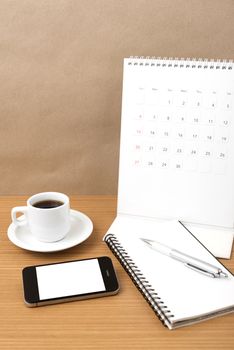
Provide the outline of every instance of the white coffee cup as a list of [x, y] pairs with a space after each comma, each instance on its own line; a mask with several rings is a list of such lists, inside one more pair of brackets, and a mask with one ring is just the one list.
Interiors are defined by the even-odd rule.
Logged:
[[[12, 221], [16, 227], [24, 225], [27, 223], [32, 234], [37, 240], [45, 242], [53, 242], [58, 241], [65, 237], [69, 231], [71, 226], [70, 217], [70, 209], [69, 198], [65, 194], [56, 192], [42, 192], [44, 193], [39, 193], [32, 196], [27, 200], [27, 206], [14, 207], [11, 212]], [[25, 217], [19, 220], [17, 217], [17, 213], [23, 213]]]

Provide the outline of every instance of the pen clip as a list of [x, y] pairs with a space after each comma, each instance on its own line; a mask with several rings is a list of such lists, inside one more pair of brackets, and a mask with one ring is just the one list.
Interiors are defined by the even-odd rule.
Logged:
[[185, 263], [185, 265], [189, 268], [193, 270], [201, 273], [207, 276], [215, 278], [218, 277], [220, 277], [219, 274], [216, 274], [209, 271], [203, 269], [195, 265], [193, 265], [190, 263]]

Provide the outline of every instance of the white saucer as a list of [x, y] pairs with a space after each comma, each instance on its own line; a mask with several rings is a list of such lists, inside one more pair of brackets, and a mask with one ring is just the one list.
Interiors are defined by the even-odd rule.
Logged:
[[[38, 241], [31, 233], [27, 224], [16, 227], [12, 222], [8, 228], [8, 237], [11, 242], [17, 246], [24, 249], [37, 252], [54, 252], [64, 250], [70, 248], [79, 244], [86, 240], [91, 234], [93, 230], [93, 225], [91, 220], [84, 214], [78, 211], [70, 209], [71, 221], [71, 228], [67, 235], [62, 240], [55, 242], [50, 243], [42, 242]], [[24, 220], [24, 215], [17, 219]]]

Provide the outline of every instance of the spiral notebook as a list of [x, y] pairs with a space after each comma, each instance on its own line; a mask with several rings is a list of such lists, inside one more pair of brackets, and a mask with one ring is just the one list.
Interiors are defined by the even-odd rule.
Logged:
[[118, 213], [158, 218], [177, 219], [188, 225], [194, 234], [199, 233], [199, 239], [206, 238], [205, 242], [215, 255], [221, 257], [230, 257], [233, 238], [234, 214], [234, 67], [232, 62], [200, 60], [196, 60], [144, 58], [130, 58], [124, 60], [120, 153], [118, 199]]
[[[222, 265], [218, 261], [194, 236], [185, 229], [183, 225], [175, 221], [140, 218], [135, 216], [119, 215], [110, 228], [104, 238], [105, 241], [111, 250], [118, 259], [136, 286], [143, 295], [155, 313], [164, 325], [171, 329], [177, 328], [229, 313], [234, 311], [234, 276]], [[140, 239], [141, 237], [154, 240], [178, 250], [183, 251], [206, 262], [222, 269], [229, 276], [225, 278], [212, 278], [198, 272], [187, 267], [182, 263], [151, 249]]]

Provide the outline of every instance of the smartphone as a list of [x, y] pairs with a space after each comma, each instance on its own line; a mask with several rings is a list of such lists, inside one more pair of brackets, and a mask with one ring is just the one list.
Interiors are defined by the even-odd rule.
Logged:
[[24, 299], [27, 306], [32, 307], [40, 306], [78, 300], [107, 296], [116, 294], [119, 290], [119, 286], [112, 262], [110, 258], [105, 256], [103, 257], [93, 258], [73, 261], [56, 263], [44, 265], [25, 267], [22, 272], [24, 292]]

